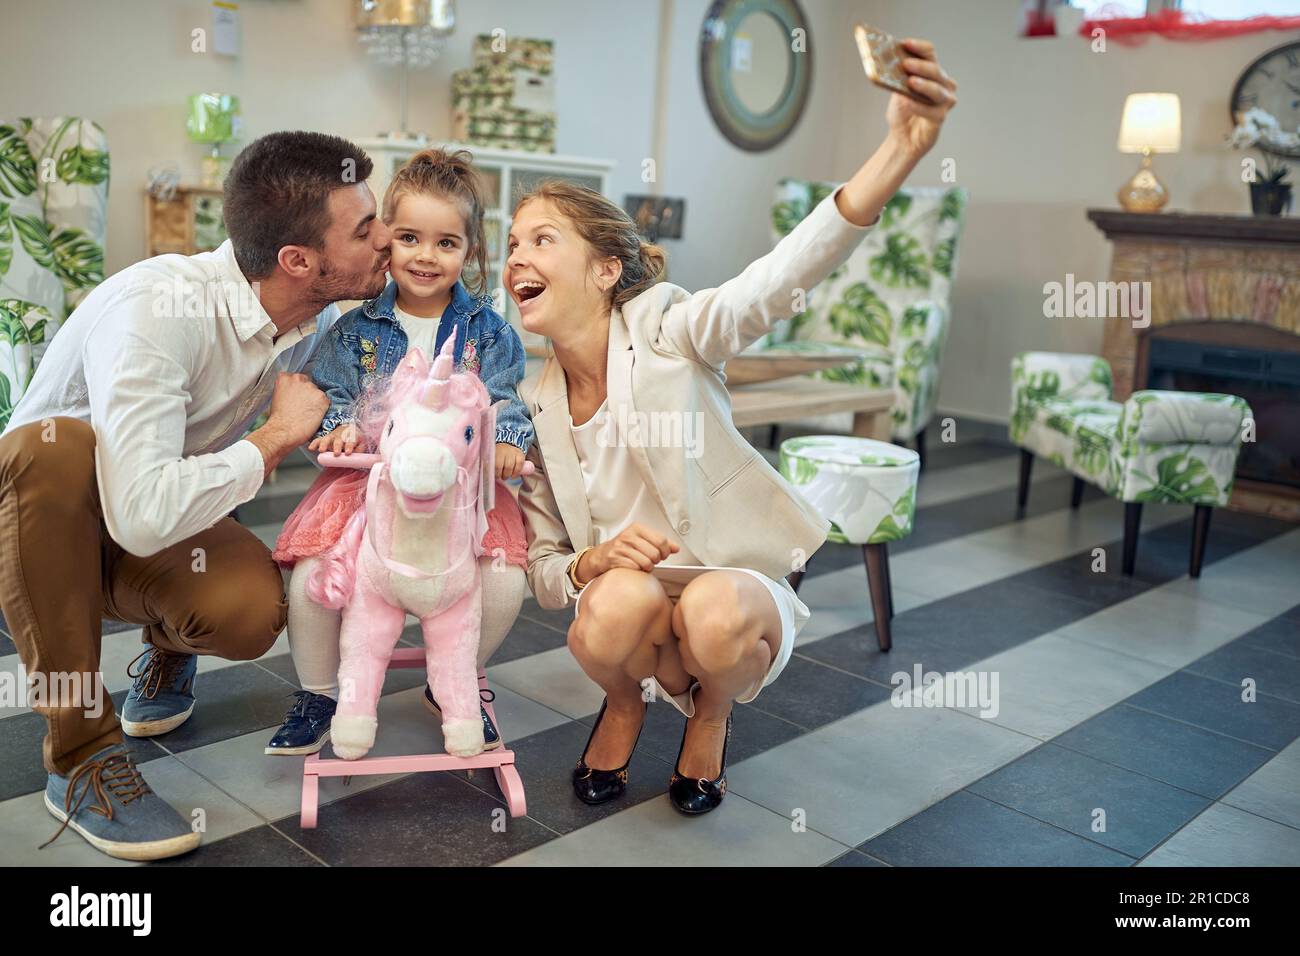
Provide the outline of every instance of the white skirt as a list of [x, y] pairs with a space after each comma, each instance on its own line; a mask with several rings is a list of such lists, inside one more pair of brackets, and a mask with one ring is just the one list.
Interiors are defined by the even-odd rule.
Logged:
[[[786, 580], [774, 580], [749, 568], [697, 566], [672, 566], [658, 565], [651, 572], [662, 584], [671, 601], [675, 604], [686, 584], [702, 573], [722, 570], [743, 572], [754, 577], [764, 584], [777, 607], [781, 624], [781, 643], [764, 678], [735, 700], [739, 703], [748, 703], [757, 697], [761, 689], [774, 681], [789, 661], [798, 635], [811, 616], [810, 610], [800, 599]], [[651, 679], [657, 696], [668, 701], [687, 718], [694, 715], [693, 695], [700, 685], [696, 681], [684, 692], [670, 695], [653, 675]], [[584, 590], [579, 592], [574, 614], [577, 618]]]

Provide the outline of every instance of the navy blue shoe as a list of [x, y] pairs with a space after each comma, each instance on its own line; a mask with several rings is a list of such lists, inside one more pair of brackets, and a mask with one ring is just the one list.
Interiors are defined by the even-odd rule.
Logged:
[[195, 703], [194, 689], [196, 680], [197, 659], [195, 655], [171, 653], [151, 645], [128, 665], [127, 674], [135, 679], [123, 705], [120, 720], [124, 732], [131, 737], [150, 737], [166, 733], [182, 725], [192, 714]]
[[[484, 734], [484, 750], [489, 751], [499, 748], [503, 743], [497, 730], [485, 709], [481, 705], [480, 710]], [[433, 696], [427, 681], [424, 690], [424, 698], [426, 707], [441, 720], [442, 711]], [[494, 692], [489, 689], [480, 688], [480, 698], [487, 702], [492, 702], [495, 698]]]
[[306, 755], [319, 752], [330, 736], [330, 725], [338, 703], [334, 699], [304, 690], [294, 692], [295, 702], [287, 712], [284, 722], [264, 750], [265, 755]]

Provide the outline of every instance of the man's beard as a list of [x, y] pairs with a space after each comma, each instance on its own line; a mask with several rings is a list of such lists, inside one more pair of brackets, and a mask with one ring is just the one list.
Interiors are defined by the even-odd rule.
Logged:
[[309, 290], [311, 299], [323, 307], [337, 301], [374, 298], [382, 292], [387, 282], [385, 272], [390, 259], [385, 255], [375, 261], [383, 264], [384, 268], [358, 273], [342, 273], [336, 270], [328, 259], [322, 259], [319, 271]]

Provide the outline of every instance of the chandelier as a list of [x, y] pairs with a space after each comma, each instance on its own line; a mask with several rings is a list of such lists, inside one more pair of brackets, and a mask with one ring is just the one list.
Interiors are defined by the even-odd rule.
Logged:
[[400, 137], [407, 138], [411, 136], [407, 129], [408, 75], [410, 70], [428, 67], [438, 58], [455, 23], [455, 0], [355, 0], [354, 19], [359, 40], [370, 56], [381, 65], [398, 67], [400, 71], [399, 96], [401, 111]]

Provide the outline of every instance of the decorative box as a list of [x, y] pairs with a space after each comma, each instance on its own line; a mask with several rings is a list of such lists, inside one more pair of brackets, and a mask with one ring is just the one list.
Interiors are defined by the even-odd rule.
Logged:
[[554, 153], [556, 116], [553, 80], [553, 41], [523, 38], [510, 39], [484, 34], [476, 38], [473, 51], [474, 65], [454, 73], [452, 79], [452, 138], [456, 141], [495, 148]]

